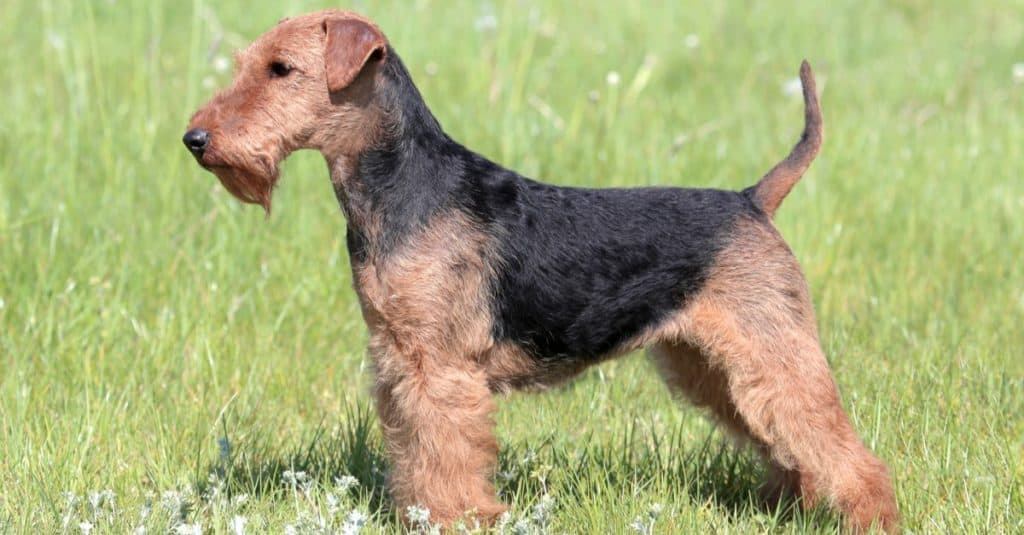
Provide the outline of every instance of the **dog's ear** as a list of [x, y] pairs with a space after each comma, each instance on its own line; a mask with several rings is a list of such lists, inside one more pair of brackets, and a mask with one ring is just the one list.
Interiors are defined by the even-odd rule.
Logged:
[[325, 41], [324, 57], [328, 90], [332, 93], [343, 89], [352, 83], [368, 63], [383, 61], [387, 52], [387, 40], [378, 28], [368, 22], [351, 18], [329, 18], [324, 21]]

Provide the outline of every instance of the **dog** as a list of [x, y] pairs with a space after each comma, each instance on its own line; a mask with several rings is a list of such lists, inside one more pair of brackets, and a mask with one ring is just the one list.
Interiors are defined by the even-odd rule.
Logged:
[[671, 390], [714, 415], [726, 430], [752, 444], [771, 466], [777, 492], [795, 495], [806, 508], [824, 501], [840, 512], [850, 530], [897, 529], [898, 514], [888, 470], [859, 440], [844, 410], [820, 343], [808, 288], [796, 259], [771, 221], [774, 212], [817, 155], [824, 135], [814, 78], [806, 61], [800, 69], [806, 117], [802, 137], [791, 153], [751, 187], [739, 192], [680, 188], [592, 189], [559, 187], [530, 180], [467, 149], [449, 137], [428, 108], [399, 57], [377, 24], [355, 13], [331, 10], [285, 19], [238, 54], [235, 80], [193, 115], [183, 141], [196, 160], [242, 202], [259, 204], [269, 213], [280, 162], [297, 149], [321, 151], [347, 224], [346, 242], [375, 370], [374, 395], [391, 465], [389, 488], [397, 506], [424, 505], [445, 526], [470, 513], [487, 522], [507, 509], [496, 497], [492, 481], [499, 449], [493, 431], [494, 395], [512, 390], [553, 386], [608, 358], [645, 347]]

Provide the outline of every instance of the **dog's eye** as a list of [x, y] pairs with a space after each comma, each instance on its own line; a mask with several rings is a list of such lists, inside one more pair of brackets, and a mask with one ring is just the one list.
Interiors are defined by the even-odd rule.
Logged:
[[286, 77], [292, 72], [293, 68], [284, 63], [280, 62], [273, 62], [270, 66], [270, 71], [271, 77]]

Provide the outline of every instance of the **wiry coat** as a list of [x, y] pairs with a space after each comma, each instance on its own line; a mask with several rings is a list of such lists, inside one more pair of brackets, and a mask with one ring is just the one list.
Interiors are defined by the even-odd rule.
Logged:
[[855, 530], [876, 524], [895, 530], [897, 512], [886, 468], [860, 442], [843, 410], [819, 342], [810, 298], [797, 262], [771, 222], [771, 216], [817, 154], [822, 138], [820, 110], [809, 66], [801, 67], [806, 112], [804, 136], [791, 154], [756, 185], [741, 192], [681, 188], [591, 189], [557, 187], [527, 179], [469, 150], [447, 136], [424, 102], [399, 58], [375, 24], [352, 13], [328, 11], [285, 20], [241, 54], [235, 83], [194, 115], [185, 141], [201, 165], [213, 171], [237, 198], [269, 207], [279, 162], [295, 149], [312, 148], [324, 153], [338, 199], [348, 221], [347, 244], [376, 369], [375, 396], [392, 463], [391, 491], [399, 505], [427, 505], [434, 519], [449, 523], [470, 511], [487, 520], [503, 511], [490, 479], [496, 463], [497, 445], [492, 429], [493, 393], [519, 387], [544, 387], [566, 379], [599, 360], [646, 346], [673, 391], [708, 409], [733, 433], [751, 442], [774, 468], [779, 491], [797, 494], [807, 506], [823, 498], [839, 509]]

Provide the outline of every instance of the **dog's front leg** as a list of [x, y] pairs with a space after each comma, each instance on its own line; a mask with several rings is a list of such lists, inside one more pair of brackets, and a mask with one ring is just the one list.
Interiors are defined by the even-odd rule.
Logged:
[[431, 521], [447, 525], [467, 514], [487, 523], [505, 511], [506, 507], [496, 499], [492, 479], [497, 461], [498, 446], [493, 431], [494, 424], [491, 415], [495, 408], [484, 373], [466, 359], [463, 366], [456, 366], [449, 358], [442, 361], [425, 352], [425, 348], [414, 348], [403, 344], [391, 343], [374, 350], [377, 369], [375, 395], [379, 416], [391, 463], [390, 489], [400, 513], [404, 518], [406, 507], [415, 505], [429, 509]]

